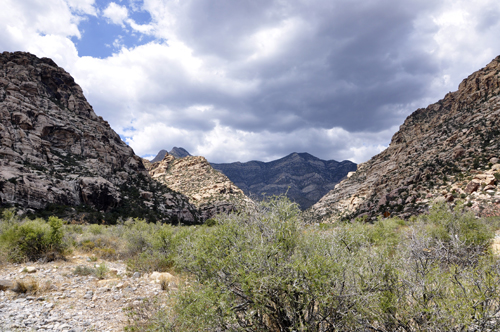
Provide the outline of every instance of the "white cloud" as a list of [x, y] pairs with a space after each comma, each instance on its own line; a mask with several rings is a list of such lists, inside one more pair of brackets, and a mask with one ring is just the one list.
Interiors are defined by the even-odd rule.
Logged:
[[95, 6], [95, 0], [65, 0], [68, 4], [72, 10], [79, 14], [85, 14], [95, 16], [97, 16], [97, 10]]
[[[324, 129], [303, 129], [288, 133], [280, 132], [274, 133], [266, 131], [262, 132], [253, 132], [235, 129], [216, 123], [212, 129], [207, 131], [197, 130], [185, 130], [170, 126], [166, 122], [162, 123], [150, 121], [150, 119], [139, 119], [137, 129], [124, 130], [121, 134], [127, 136], [127, 142], [138, 155], [154, 155], [161, 149], [170, 149], [175, 146], [181, 146], [194, 155], [202, 155], [212, 162], [220, 162], [239, 161], [244, 162], [252, 160], [271, 161], [293, 152], [307, 152], [324, 159], [334, 159], [339, 161], [348, 159], [357, 163], [367, 161], [372, 156], [382, 151], [388, 146], [382, 145], [388, 141], [397, 128], [393, 128], [377, 133], [350, 133], [340, 128]], [[226, 159], [229, 154], [231, 159]]]
[[[214, 162], [247, 161], [252, 159], [271, 160], [292, 152], [308, 152], [324, 159], [364, 161], [385, 147], [398, 127], [394, 125], [417, 107], [424, 107], [456, 89], [461, 80], [500, 53], [497, 37], [500, 32], [500, 4], [495, 0], [445, 0], [434, 2], [410, 1], [402, 6], [405, 17], [390, 16], [399, 9], [397, 1], [375, 1], [368, 17], [359, 3], [338, 1], [335, 11], [327, 10], [329, 1], [313, 0], [303, 8], [300, 1], [277, 2], [270, 1], [240, 4], [250, 7], [240, 12], [225, 12], [223, 6], [211, 13], [211, 3], [203, 0], [157, 0], [133, 1], [128, 10], [125, 2], [111, 2], [101, 14], [113, 23], [138, 33], [156, 37], [154, 41], [138, 46], [125, 45], [125, 40], [115, 36], [117, 53], [105, 59], [79, 56], [71, 37], [81, 38], [79, 23], [88, 15], [98, 15], [94, 0], [3, 0], [4, 10], [0, 12], [0, 50], [23, 50], [52, 58], [74, 76], [97, 113], [109, 121], [114, 129], [125, 137], [139, 155], [154, 155], [160, 149], [181, 146]], [[130, 16], [139, 9], [151, 13], [152, 22], [138, 25]], [[372, 128], [355, 129], [369, 122], [377, 122]], [[385, 5], [396, 7], [389, 12]]]
[[128, 10], [126, 6], [121, 6], [113, 2], [111, 2], [108, 6], [103, 12], [103, 16], [107, 18], [113, 23], [119, 25], [124, 26], [124, 22], [128, 17]]

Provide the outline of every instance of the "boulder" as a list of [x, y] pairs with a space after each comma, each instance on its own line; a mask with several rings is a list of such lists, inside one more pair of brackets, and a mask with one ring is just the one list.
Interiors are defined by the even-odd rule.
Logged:
[[10, 280], [0, 279], [0, 291], [3, 291], [11, 289], [14, 285], [12, 281]]
[[471, 180], [467, 185], [464, 191], [466, 192], [464, 193], [470, 194], [477, 191], [479, 189], [480, 185], [481, 184], [477, 181]]

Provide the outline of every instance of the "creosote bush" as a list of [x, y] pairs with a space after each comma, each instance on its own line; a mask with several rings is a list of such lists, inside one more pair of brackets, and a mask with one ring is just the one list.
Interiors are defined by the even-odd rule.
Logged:
[[[260, 204], [253, 212], [218, 216], [214, 226], [195, 229], [185, 236], [175, 245], [174, 265], [176, 269], [191, 277], [191, 286], [179, 289], [162, 308], [159, 304], [153, 309], [158, 313], [142, 321], [140, 328], [131, 324], [129, 330], [154, 331], [398, 331], [492, 331], [500, 329], [500, 319], [496, 316], [500, 309], [500, 263], [488, 250], [493, 233], [488, 223], [458, 209], [451, 211], [444, 205], [435, 206], [429, 214], [406, 221], [395, 219], [379, 220], [373, 224], [359, 223], [340, 223], [332, 227], [316, 227], [305, 223], [296, 205], [284, 198], [274, 198]], [[134, 317], [133, 309], [129, 314]]]
[[19, 220], [15, 216], [14, 210], [4, 210], [3, 217], [0, 223], [0, 246], [2, 246], [2, 251], [7, 253], [8, 259], [13, 262], [34, 261], [41, 259], [46, 260], [53, 260], [63, 256], [66, 248], [67, 248], [63, 242], [63, 221], [56, 217], [49, 217], [47, 222], [42, 219], [28, 220]]

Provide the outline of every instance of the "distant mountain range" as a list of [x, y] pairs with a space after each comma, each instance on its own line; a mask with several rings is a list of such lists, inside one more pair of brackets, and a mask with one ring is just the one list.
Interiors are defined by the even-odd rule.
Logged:
[[239, 162], [229, 163], [211, 163], [212, 167], [220, 171], [224, 174], [248, 196], [258, 199], [264, 196], [285, 194], [292, 200], [299, 204], [302, 209], [307, 209], [332, 189], [350, 172], [356, 170], [357, 165], [349, 160], [340, 162], [333, 160], [325, 161], [306, 153], [293, 153], [285, 157], [271, 162], [253, 161], [243, 163]]

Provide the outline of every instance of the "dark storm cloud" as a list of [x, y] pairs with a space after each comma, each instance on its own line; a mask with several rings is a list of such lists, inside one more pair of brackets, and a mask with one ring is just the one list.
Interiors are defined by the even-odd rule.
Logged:
[[[208, 85], [199, 85], [183, 80], [182, 75], [176, 75], [174, 92], [163, 94], [164, 102], [181, 107], [193, 103], [215, 105], [220, 123], [238, 129], [253, 131], [289, 131], [312, 127], [326, 128], [341, 127], [349, 131], [378, 131], [402, 122], [405, 116], [412, 110], [409, 105], [425, 96], [428, 91], [428, 82], [439, 69], [439, 64], [428, 54], [420, 50], [420, 45], [413, 40], [415, 18], [432, 5], [430, 1], [307, 1], [198, 1], [187, 1], [179, 10], [177, 33], [193, 49], [194, 55], [204, 58], [213, 57], [228, 63], [228, 75], [235, 80], [255, 80], [259, 82], [256, 89], [244, 95], [233, 96]], [[254, 34], [278, 26], [287, 20], [295, 19], [299, 25], [293, 36], [282, 36], [289, 41], [283, 43], [275, 54], [256, 61], [247, 61], [251, 47], [248, 42]], [[186, 114], [179, 113], [177, 119], [183, 124]]]

